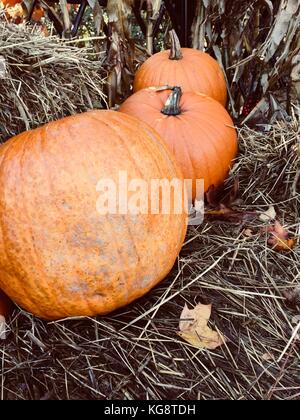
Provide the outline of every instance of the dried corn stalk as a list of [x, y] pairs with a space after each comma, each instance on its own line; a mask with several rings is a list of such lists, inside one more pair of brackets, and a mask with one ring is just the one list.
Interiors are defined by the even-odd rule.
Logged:
[[300, 65], [300, 0], [271, 0], [241, 1], [237, 2], [232, 0], [198, 0], [197, 11], [193, 27], [193, 47], [201, 49], [205, 49], [214, 53], [221, 65], [225, 68], [228, 80], [228, 87], [231, 94], [231, 105], [234, 116], [249, 122], [249, 116], [252, 111], [251, 118], [257, 119], [257, 110], [260, 116], [257, 120], [270, 118], [270, 108], [276, 103], [275, 109], [284, 106], [284, 110], [289, 111], [292, 105], [299, 99]]

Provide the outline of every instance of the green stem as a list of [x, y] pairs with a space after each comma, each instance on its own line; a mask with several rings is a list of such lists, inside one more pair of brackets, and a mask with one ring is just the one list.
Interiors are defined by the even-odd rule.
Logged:
[[161, 111], [164, 115], [171, 116], [176, 116], [181, 114], [180, 102], [182, 95], [182, 89], [179, 87], [175, 87], [171, 88], [172, 92], [168, 98], [163, 109]]

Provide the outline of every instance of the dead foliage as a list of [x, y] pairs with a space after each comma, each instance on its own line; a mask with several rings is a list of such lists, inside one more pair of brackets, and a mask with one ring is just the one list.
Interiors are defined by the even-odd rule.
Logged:
[[222, 0], [198, 0], [197, 15], [194, 22], [193, 31], [193, 47], [206, 50], [214, 55], [226, 72], [232, 113], [241, 122], [255, 125], [262, 124], [265, 129], [277, 119], [285, 119], [298, 102], [300, 89], [300, 0], [277, 0], [273, 1], [265, 0], [244, 1]]

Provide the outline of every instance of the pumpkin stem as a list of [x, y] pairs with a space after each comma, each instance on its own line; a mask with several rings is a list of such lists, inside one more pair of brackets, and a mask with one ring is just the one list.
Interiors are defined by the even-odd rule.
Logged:
[[183, 57], [181, 50], [181, 47], [179, 39], [174, 29], [169, 32], [169, 34], [171, 41], [171, 50], [169, 58], [171, 60], [181, 60]]
[[170, 89], [172, 90], [172, 92], [168, 98], [166, 102], [164, 107], [161, 112], [165, 115], [170, 116], [176, 116], [181, 114], [180, 102], [182, 95], [182, 89], [179, 87], [174, 87]]

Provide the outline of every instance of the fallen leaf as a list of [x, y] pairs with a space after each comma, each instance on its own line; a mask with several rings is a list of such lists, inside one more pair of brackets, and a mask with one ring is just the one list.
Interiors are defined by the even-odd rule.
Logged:
[[224, 186], [214, 187], [216, 186], [211, 186], [206, 193], [206, 199], [207, 203], [212, 209], [207, 211], [204, 215], [215, 218], [220, 220], [227, 221], [239, 224], [244, 222], [254, 220], [257, 216], [257, 212], [253, 211], [240, 211], [236, 209], [238, 204], [242, 201], [238, 199], [239, 185], [239, 179], [237, 176], [234, 180], [233, 186], [231, 188], [226, 194], [224, 191]]
[[249, 238], [251, 238], [253, 235], [253, 231], [251, 229], [247, 228], [248, 229], [244, 229], [242, 233], [243, 233], [243, 235]]
[[289, 238], [291, 239], [283, 240], [275, 236], [274, 237], [274, 238], [269, 239], [268, 243], [274, 250], [279, 252], [284, 251], [291, 251], [293, 248], [295, 244], [295, 239]]
[[222, 345], [227, 341], [224, 336], [208, 327], [208, 322], [210, 318], [211, 314], [212, 305], [208, 305], [198, 304], [195, 308], [189, 309], [186, 304], [181, 314], [180, 318], [178, 335], [183, 339], [193, 346], [199, 349], [208, 349], [213, 350]]
[[214, 218], [232, 222], [237, 223], [241, 223], [247, 221], [254, 220], [257, 216], [257, 212], [253, 211], [241, 211], [235, 210], [225, 206], [224, 204], [220, 204], [219, 208], [214, 210], [210, 210], [206, 212], [206, 215]]
[[284, 251], [289, 251], [294, 247], [295, 243], [295, 238], [289, 238], [289, 234], [283, 227], [280, 223], [280, 222], [276, 220], [274, 225], [268, 227], [267, 231], [273, 236], [269, 238], [268, 243], [274, 250], [279, 252]]
[[240, 178], [236, 177], [230, 190], [226, 192], [224, 189], [224, 184], [217, 187], [213, 186], [215, 185], [210, 186], [208, 190], [205, 194], [208, 205], [213, 208], [217, 208], [223, 205], [227, 207], [231, 207], [238, 201], [239, 183], [239, 179]]
[[275, 219], [276, 217], [276, 212], [274, 206], [270, 206], [268, 210], [265, 212], [261, 214], [260, 213], [259, 219], [264, 222], [268, 222]]
[[269, 353], [266, 353], [262, 355], [262, 360], [265, 361], [275, 361], [275, 356], [273, 354]]
[[219, 189], [218, 189], [214, 185], [210, 186], [208, 190], [205, 194], [208, 205], [212, 207], [217, 207], [220, 203], [220, 201], [218, 197], [219, 193]]

